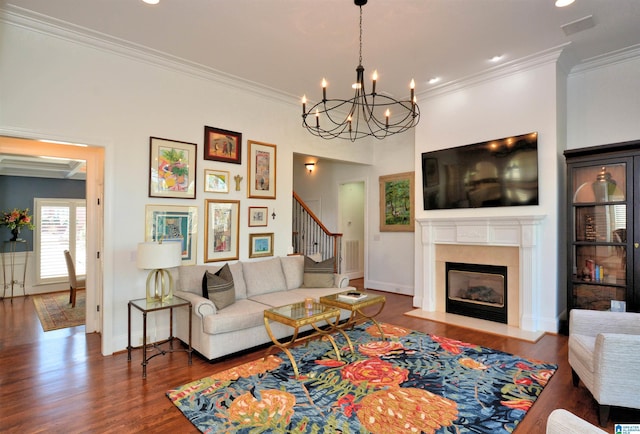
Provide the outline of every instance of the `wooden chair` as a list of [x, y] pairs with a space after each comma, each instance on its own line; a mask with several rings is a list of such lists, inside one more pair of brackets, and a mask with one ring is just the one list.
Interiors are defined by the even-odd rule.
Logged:
[[64, 254], [68, 272], [68, 276], [70, 288], [70, 302], [73, 308], [75, 307], [76, 301], [76, 293], [78, 289], [85, 289], [86, 284], [85, 279], [77, 279], [75, 270], [75, 266], [72, 258], [69, 251], [65, 249]]

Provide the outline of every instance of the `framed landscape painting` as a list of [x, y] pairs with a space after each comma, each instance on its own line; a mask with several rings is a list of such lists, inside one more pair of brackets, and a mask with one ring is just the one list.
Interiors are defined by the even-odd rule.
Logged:
[[242, 133], [205, 126], [204, 135], [204, 159], [237, 164], [241, 164], [242, 140]]
[[193, 206], [149, 205], [148, 205], [145, 210], [146, 215], [145, 220], [145, 241], [150, 242], [179, 242], [182, 246], [182, 265], [192, 265], [196, 264], [197, 216], [198, 207]]
[[276, 199], [276, 145], [252, 141], [248, 141], [248, 198]]
[[150, 137], [150, 170], [149, 197], [194, 199], [196, 195], [196, 144], [153, 137]]
[[206, 199], [205, 251], [205, 262], [211, 262], [233, 260], [238, 259], [239, 255], [239, 211], [240, 201], [236, 200], [227, 201]]
[[380, 200], [380, 231], [400, 231], [413, 232], [415, 223], [414, 201], [414, 172], [407, 172], [398, 174], [382, 176], [379, 177]]
[[250, 234], [249, 258], [264, 257], [269, 256], [273, 256], [273, 241], [274, 233], [262, 233], [260, 234]]

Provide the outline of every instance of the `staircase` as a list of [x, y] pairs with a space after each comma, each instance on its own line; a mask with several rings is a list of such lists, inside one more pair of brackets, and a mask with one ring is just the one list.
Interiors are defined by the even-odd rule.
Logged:
[[341, 247], [342, 234], [336, 233], [331, 233], [301, 199], [294, 191], [293, 193], [293, 246], [295, 254], [300, 254], [311, 257], [318, 262], [332, 258], [334, 258], [334, 271], [341, 274], [342, 245]]

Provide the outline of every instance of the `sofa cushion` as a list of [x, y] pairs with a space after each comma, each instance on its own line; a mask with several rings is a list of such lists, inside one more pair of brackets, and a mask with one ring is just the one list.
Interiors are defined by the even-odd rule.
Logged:
[[214, 315], [208, 315], [203, 318], [203, 333], [212, 335], [231, 332], [239, 330], [249, 329], [260, 326], [264, 328], [264, 318], [263, 311], [268, 307], [260, 303], [245, 299], [246, 300], [240, 300]]
[[218, 272], [214, 273], [206, 271], [203, 277], [202, 285], [203, 293], [203, 297], [208, 298], [212, 301], [218, 310], [223, 309], [235, 302], [235, 296], [234, 281], [228, 264], [225, 264]]
[[305, 255], [304, 262], [304, 273], [319, 273], [334, 274], [334, 258], [329, 258], [323, 261], [317, 262], [311, 258]]
[[257, 295], [278, 291], [287, 290], [286, 282], [279, 257], [271, 259], [252, 262], [243, 263], [243, 271], [248, 298]]
[[334, 274], [318, 273], [304, 273], [302, 287], [307, 288], [327, 288], [334, 287]]
[[303, 283], [304, 265], [304, 257], [300, 255], [293, 256], [280, 257], [282, 267], [286, 282], [287, 289], [295, 289], [301, 287]]

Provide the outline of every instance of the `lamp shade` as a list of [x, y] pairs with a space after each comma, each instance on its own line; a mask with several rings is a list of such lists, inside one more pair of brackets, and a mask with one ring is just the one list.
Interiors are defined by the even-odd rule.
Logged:
[[137, 267], [141, 269], [146, 269], [150, 270], [171, 268], [181, 265], [182, 257], [181, 242], [166, 241], [162, 243], [151, 242], [139, 243], [137, 251]]

